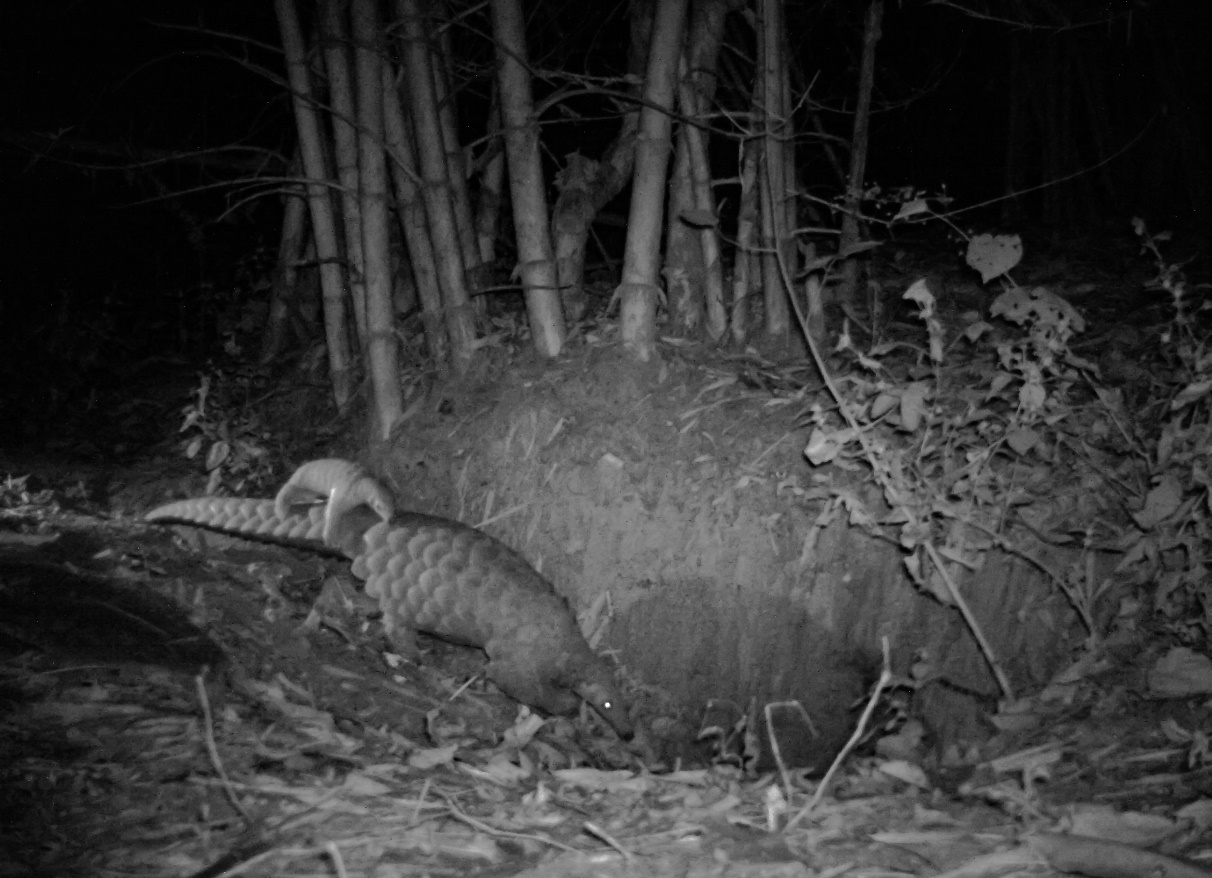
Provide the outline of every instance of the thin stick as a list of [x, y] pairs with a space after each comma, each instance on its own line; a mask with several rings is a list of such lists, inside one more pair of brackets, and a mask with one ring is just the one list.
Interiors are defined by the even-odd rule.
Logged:
[[336, 843], [332, 841], [329, 841], [324, 844], [324, 849], [332, 861], [337, 872], [338, 878], [348, 878], [348, 873], [339, 849]]
[[845, 759], [861, 739], [872, 714], [882, 692], [893, 678], [890, 668], [890, 652], [887, 636], [882, 641], [884, 660], [880, 676], [856, 728], [848, 742], [838, 754], [818, 786], [812, 798], [784, 827], [784, 832], [790, 831], [815, 808], [823, 797], [831, 780], [840, 768]]
[[623, 847], [619, 842], [597, 825], [590, 821], [585, 821], [583, 827], [586, 832], [598, 838], [619, 853], [629, 865], [633, 865], [633, 858], [630, 852]]
[[208, 754], [214, 768], [222, 783], [225, 792], [234, 807], [247, 824], [252, 822], [250, 816], [238, 798], [234, 788], [224, 769], [216, 744], [213, 731], [213, 721], [207, 693], [205, 687], [205, 677], [206, 669], [195, 677], [196, 688], [203, 713], [203, 734]]
[[787, 801], [791, 802], [793, 792], [790, 775], [782, 758], [781, 751], [774, 728], [773, 713], [774, 708], [794, 707], [798, 709], [813, 737], [818, 738], [819, 734], [810, 715], [797, 699], [796, 701], [768, 702], [764, 707], [764, 714], [769, 744], [784, 786], [784, 794]]
[[932, 562], [942, 578], [952, 598], [977, 642], [1005, 697], [1010, 700], [1014, 700], [1014, 692], [1008, 677], [996, 657], [978, 622], [947, 571], [932, 542], [927, 540], [923, 545]]
[[446, 801], [449, 813], [456, 819], [465, 823], [473, 828], [492, 836], [526, 839], [537, 841], [573, 853], [581, 853], [577, 849], [540, 834], [520, 833], [499, 829], [478, 820], [462, 812], [454, 805], [450, 797], [444, 793], [440, 793]]

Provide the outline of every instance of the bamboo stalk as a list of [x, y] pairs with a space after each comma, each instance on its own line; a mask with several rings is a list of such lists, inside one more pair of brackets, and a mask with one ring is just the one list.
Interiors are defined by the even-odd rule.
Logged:
[[423, 182], [422, 189], [441, 290], [451, 354], [451, 363], [456, 375], [469, 371], [474, 355], [475, 329], [454, 213], [433, 84], [432, 59], [425, 25], [418, 0], [396, 0], [396, 9], [402, 25], [402, 48], [418, 161]]
[[661, 292], [658, 281], [661, 232], [663, 226], [666, 167], [670, 151], [671, 112], [676, 86], [678, 61], [686, 17], [686, 0], [665, 0], [657, 5], [645, 79], [644, 104], [641, 114], [622, 280], [617, 292], [620, 299], [620, 323], [623, 342], [637, 360], [648, 363], [656, 354], [656, 311]]
[[329, 182], [318, 118], [311, 95], [311, 85], [303, 37], [293, 0], [274, 0], [286, 62], [300, 147], [317, 256], [319, 261], [330, 377], [338, 410], [344, 412], [352, 396], [354, 386], [347, 332], [345, 291], [331, 201], [328, 194]]
[[373, 398], [373, 433], [385, 442], [403, 411], [401, 389], [399, 384], [397, 351], [392, 294], [387, 172], [384, 150], [384, 108], [382, 88], [381, 31], [375, 0], [352, 0], [351, 9], [357, 77], [358, 156], [360, 172], [361, 232], [365, 276], [368, 362]]
[[549, 220], [539, 148], [539, 133], [533, 107], [526, 50], [523, 14], [518, 0], [492, 0], [491, 8], [497, 55], [497, 71], [511, 195], [519, 256], [518, 272], [524, 288], [533, 342], [537, 351], [545, 357], [557, 357], [564, 343], [565, 330], [554, 257], [549, 231]]

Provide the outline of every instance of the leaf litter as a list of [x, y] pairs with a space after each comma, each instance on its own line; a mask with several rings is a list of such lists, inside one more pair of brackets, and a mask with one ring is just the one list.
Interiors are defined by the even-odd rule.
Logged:
[[[1208, 870], [1164, 853], [1193, 850], [1212, 824], [1210, 751], [1197, 714], [1125, 717], [1128, 698], [1139, 688], [1212, 694], [1207, 666], [1184, 653], [1164, 656], [1136, 677], [1109, 662], [1075, 664], [1035, 697], [1005, 706], [993, 719], [1002, 731], [986, 749], [997, 754], [959, 778], [927, 773], [894, 755], [850, 756], [827, 788], [794, 772], [754, 777], [730, 765], [652, 772], [620, 750], [585, 745], [609, 733], [565, 721], [544, 721], [524, 709], [500, 736], [475, 727], [485, 712], [429, 714], [429, 738], [417, 740], [343, 716], [285, 666], [271, 676], [239, 683], [240, 694], [212, 701], [213, 683], [178, 666], [89, 664], [25, 650], [3, 664], [3, 874], [179, 875], [372, 874], [377, 876], [464, 874], [570, 875], [697, 874], [762, 876], [919, 874], [969, 876], [1070, 869], [1098, 875], [1204, 876]], [[150, 561], [167, 568], [171, 548], [143, 549], [119, 526], [92, 521], [93, 528], [111, 528], [107, 539], [144, 588], [170, 578], [139, 573]], [[7, 599], [21, 582], [11, 565], [0, 568]], [[337, 664], [324, 675], [348, 687], [357, 677]], [[211, 601], [224, 584], [212, 569], [201, 587]], [[62, 528], [81, 525], [49, 512], [43, 522]], [[1171, 800], [1189, 802], [1174, 812], [1158, 805]], [[117, 577], [89, 573], [95, 583]]]

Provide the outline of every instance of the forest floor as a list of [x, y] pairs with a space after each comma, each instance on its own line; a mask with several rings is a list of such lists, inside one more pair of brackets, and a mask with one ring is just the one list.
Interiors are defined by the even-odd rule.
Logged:
[[[1046, 684], [990, 709], [983, 737], [957, 757], [906, 714], [859, 720], [869, 689], [844, 721], [863, 738], [824, 779], [826, 764], [765, 771], [708, 739], [657, 762], [620, 740], [593, 715], [543, 720], [484, 683], [477, 652], [426, 639], [421, 666], [385, 654], [346, 564], [290, 549], [181, 528], [153, 528], [138, 517], [164, 500], [211, 491], [270, 497], [296, 462], [358, 446], [346, 422], [329, 415], [322, 382], [272, 381], [233, 365], [202, 394], [189, 381], [146, 386], [101, 426], [66, 428], [36, 451], [0, 452], [0, 765], [0, 875], [469, 875], [956, 876], [1073, 871], [1096, 876], [1212, 876], [1212, 696], [1202, 592], [1177, 575], [1165, 594], [1190, 602], [1125, 591], [1105, 627]], [[493, 509], [493, 486], [516, 478], [520, 462], [493, 444], [518, 435], [517, 411], [555, 393], [568, 417], [554, 428], [579, 440], [562, 453], [575, 460], [590, 445], [709, 488], [699, 502], [709, 507], [742, 479], [790, 479], [811, 426], [806, 414], [823, 393], [810, 362], [776, 363], [754, 350], [718, 353], [698, 344], [662, 342], [665, 380], [638, 381], [620, 365], [609, 324], [587, 325], [573, 338], [558, 381], [524, 354], [524, 318], [498, 315], [488, 373], [460, 386], [417, 381], [411, 452], [384, 463], [410, 507], [480, 524], [515, 508]], [[1165, 297], [1146, 292], [1151, 268], [1121, 246], [1036, 260], [1029, 280], [1065, 296], [1090, 324], [1073, 346], [1128, 401], [1196, 387], [1206, 363], [1167, 381], [1161, 370], [1181, 371], [1163, 349], [1172, 324]], [[984, 291], [961, 273], [941, 270], [939, 256], [903, 254], [882, 267], [881, 284], [898, 292], [927, 272], [953, 339], [990, 304]], [[908, 305], [891, 305], [887, 341], [915, 352], [889, 373], [907, 382], [925, 346]], [[1201, 532], [1201, 495], [1170, 510], [1189, 551]], [[469, 422], [485, 447], [456, 447], [450, 438]], [[841, 377], [861, 374], [855, 359], [835, 354], [829, 364]], [[206, 479], [200, 460], [226, 453], [221, 479]], [[773, 489], [753, 508], [759, 517], [777, 513], [781, 492]], [[163, 438], [140, 447], [126, 439], [133, 430]], [[1137, 438], [1157, 426], [1143, 421], [1122, 427]], [[554, 516], [581, 515], [574, 496]], [[193, 426], [178, 436], [184, 408]]]

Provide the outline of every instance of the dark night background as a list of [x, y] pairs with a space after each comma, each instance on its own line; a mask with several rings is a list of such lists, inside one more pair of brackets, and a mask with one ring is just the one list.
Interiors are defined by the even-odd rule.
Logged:
[[[0, 69], [5, 83], [0, 128], [1, 229], [7, 257], [0, 264], [0, 338], [8, 352], [0, 365], [0, 404], [27, 411], [42, 398], [50, 409], [101, 384], [127, 380], [126, 368], [160, 358], [197, 363], [216, 353], [223, 338], [220, 315], [258, 298], [256, 276], [271, 264], [282, 205], [269, 179], [283, 173], [294, 139], [271, 3], [209, 2], [55, 2], [6, 5], [1, 32]], [[1056, 33], [970, 17], [948, 6], [889, 3], [884, 20], [867, 179], [888, 186], [911, 184], [936, 193], [944, 185], [959, 209], [997, 197], [1004, 191], [1011, 86], [1029, 89], [1044, 107], [1064, 86], [1080, 86], [1062, 167], [1042, 167], [1039, 157], [1056, 119], [1019, 133], [1027, 187], [1087, 168], [1133, 144], [1105, 167], [1046, 191], [962, 216], [971, 228], [1048, 229], [1050, 234], [1126, 234], [1131, 216], [1142, 215], [1153, 228], [1205, 229], [1209, 214], [1207, 169], [1209, 3], [1075, 4], [1068, 12], [1074, 21], [1106, 16], [1102, 24]], [[789, 4], [798, 95], [807, 81], [822, 129], [844, 141], [849, 138], [864, 6], [844, 3]], [[625, 64], [627, 6], [620, 4], [529, 4], [531, 52], [536, 67], [617, 75]], [[560, 113], [546, 115], [545, 148], [553, 163], [575, 147], [595, 157], [613, 133], [615, 121], [564, 123]], [[822, 199], [836, 196], [839, 184], [814, 134], [800, 144], [801, 186]], [[479, 137], [486, 91], [481, 79], [459, 95], [463, 128]], [[456, 42], [474, 66], [489, 58], [482, 9]], [[1038, 71], [1039, 82], [1011, 83], [1011, 51], [1020, 51], [1018, 71]], [[1005, 16], [1024, 10], [1042, 20], [1051, 6], [996, 4]], [[753, 51], [748, 26], [732, 51], [734, 61]], [[1082, 110], [1082, 94], [1103, 95], [1098, 114]], [[725, 71], [719, 99], [738, 107]], [[602, 110], [587, 100], [575, 108], [587, 114]]]

